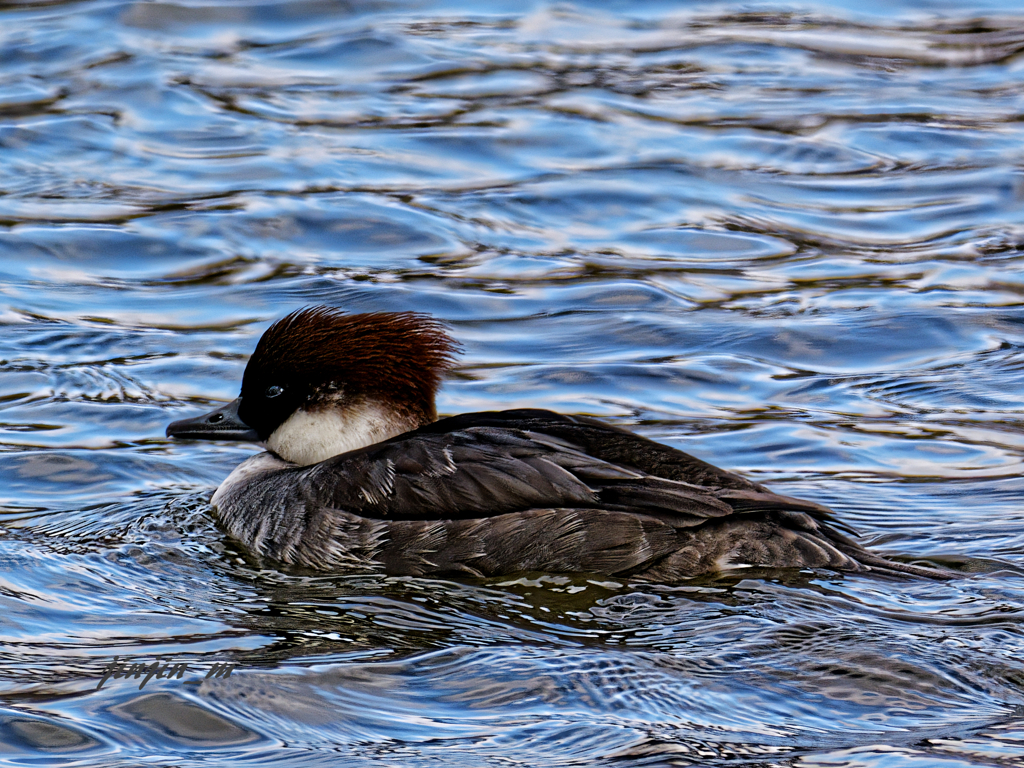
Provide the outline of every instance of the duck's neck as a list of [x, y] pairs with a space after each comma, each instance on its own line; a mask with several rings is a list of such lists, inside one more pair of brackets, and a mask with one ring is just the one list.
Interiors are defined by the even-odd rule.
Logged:
[[425, 420], [407, 412], [396, 411], [375, 400], [364, 400], [357, 403], [306, 410], [300, 408], [278, 427], [266, 441], [266, 447], [285, 460], [300, 465], [315, 464], [340, 454], [375, 444], [419, 427]]

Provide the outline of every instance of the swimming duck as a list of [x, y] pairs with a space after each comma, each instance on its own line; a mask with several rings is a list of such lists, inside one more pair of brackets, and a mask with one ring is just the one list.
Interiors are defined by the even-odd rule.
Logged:
[[436, 420], [435, 393], [459, 348], [441, 324], [427, 316], [409, 312], [352, 314], [321, 306], [299, 309], [273, 324], [262, 336], [245, 369], [239, 398], [205, 415], [170, 423], [165, 434], [173, 438], [264, 442], [267, 450], [245, 460], [221, 484], [211, 500], [223, 529], [255, 556], [287, 565], [326, 570], [367, 569], [395, 575], [463, 574], [480, 578], [529, 571], [593, 573], [668, 582], [740, 567], [821, 568], [944, 577], [943, 571], [895, 562], [870, 552], [847, 535], [852, 532], [821, 504], [783, 495], [675, 449], [591, 418], [531, 409], [470, 413]]

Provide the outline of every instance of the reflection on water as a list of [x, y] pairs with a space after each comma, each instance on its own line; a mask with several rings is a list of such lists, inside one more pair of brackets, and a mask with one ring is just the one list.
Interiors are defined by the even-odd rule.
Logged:
[[[0, 764], [340, 765], [762, 765], [823, 766], [1018, 765], [1024, 750], [1022, 416], [1024, 407], [1024, 182], [1021, 172], [1024, 16], [1010, 0], [887, 3], [543, 4], [248, 2], [29, 2], [0, 9], [0, 594]], [[964, 577], [947, 583], [750, 570], [675, 586], [546, 574], [463, 582], [261, 570], [217, 530], [207, 502], [212, 489], [253, 447], [166, 442], [165, 424], [235, 395], [245, 359], [268, 322], [299, 306], [319, 302], [354, 310], [419, 309], [444, 319], [467, 349], [438, 406], [443, 413], [530, 405], [601, 416], [798, 495], [827, 503], [882, 552], [946, 563]], [[96, 682], [111, 659], [238, 665], [230, 678]]]

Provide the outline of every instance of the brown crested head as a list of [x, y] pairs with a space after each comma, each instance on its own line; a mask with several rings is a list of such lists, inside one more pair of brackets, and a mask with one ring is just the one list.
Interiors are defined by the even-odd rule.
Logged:
[[435, 396], [444, 372], [451, 367], [460, 348], [440, 323], [425, 315], [410, 312], [350, 314], [324, 305], [299, 309], [271, 325], [261, 338], [246, 367], [242, 384], [238, 416], [264, 440], [297, 410], [364, 404], [368, 401], [380, 402], [415, 424], [426, 424], [436, 419]]

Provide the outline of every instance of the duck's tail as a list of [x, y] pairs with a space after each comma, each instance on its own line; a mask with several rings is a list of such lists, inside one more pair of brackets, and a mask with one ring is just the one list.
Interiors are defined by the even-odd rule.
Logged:
[[935, 567], [916, 565], [891, 560], [861, 548], [856, 551], [846, 551], [848, 555], [873, 573], [894, 576], [911, 576], [939, 580], [948, 580], [956, 578], [960, 575], [956, 571]]

